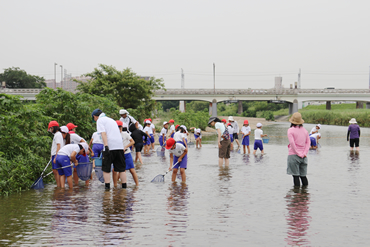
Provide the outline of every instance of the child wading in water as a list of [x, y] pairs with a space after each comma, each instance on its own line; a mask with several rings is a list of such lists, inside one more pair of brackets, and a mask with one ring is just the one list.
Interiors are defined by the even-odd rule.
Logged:
[[264, 154], [262, 139], [262, 137], [268, 136], [265, 133], [264, 135], [262, 129], [262, 125], [261, 123], [257, 123], [256, 127], [258, 128], [254, 131], [255, 139], [254, 146], [254, 150], [253, 154], [255, 155], [258, 148], [259, 149], [261, 150], [261, 154]]
[[[186, 181], [186, 175], [185, 171], [187, 168], [187, 155], [188, 149], [181, 143], [176, 143], [174, 138], [169, 138], [166, 143], [166, 149], [169, 150], [170, 156], [170, 165], [169, 170], [173, 170], [172, 175], [172, 182], [175, 182], [178, 169], [179, 167], [180, 169], [181, 176], [182, 178], [182, 182], [185, 183]], [[178, 162], [178, 164], [172, 168], [172, 166], [177, 162]]]
[[242, 129], [241, 127], [242, 141], [243, 149], [243, 153], [246, 154], [246, 146], [248, 150], [248, 154], [250, 154], [250, 150], [249, 143], [250, 143], [249, 138], [251, 131], [251, 127], [250, 129], [248, 120], [244, 120], [244, 123]]

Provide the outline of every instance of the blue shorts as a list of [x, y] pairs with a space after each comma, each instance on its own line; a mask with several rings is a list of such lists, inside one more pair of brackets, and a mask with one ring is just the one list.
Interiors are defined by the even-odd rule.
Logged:
[[309, 145], [313, 146], [317, 146], [316, 139], [315, 137], [310, 137], [311, 144]]
[[201, 138], [201, 135], [198, 135], [194, 134], [194, 138], [197, 139], [197, 138]]
[[250, 145], [249, 136], [250, 135], [246, 136], [245, 136], [242, 141], [242, 145], [249, 146]]
[[[79, 155], [76, 155], [76, 159], [78, 162], [79, 163], [86, 163], [90, 161], [88, 155], [85, 156], [81, 155], [77, 154]], [[76, 168], [75, 164], [73, 167], [74, 168]]]
[[55, 162], [54, 164], [54, 160], [56, 155], [53, 155], [52, 158], [52, 162], [51, 160], [52, 164], [52, 169], [54, 169], [58, 168], [56, 164]]
[[[187, 169], [187, 153], [182, 159], [181, 163], [180, 161], [175, 167], [172, 168], [175, 169], [183, 168]], [[175, 156], [174, 155], [173, 165], [177, 162], [179, 157]]]
[[[151, 144], [150, 139], [151, 138], [147, 138], [147, 141], [143, 144], [146, 145], [150, 145]], [[145, 140], [145, 138], [143, 135], [143, 140]]]
[[92, 150], [94, 154], [93, 158], [94, 157], [99, 157], [101, 152], [104, 148], [104, 144], [94, 143], [96, 144], [93, 144]]
[[154, 143], [155, 142], [154, 135], [152, 134], [150, 134], [150, 143]]
[[230, 140], [232, 144], [233, 140], [234, 142], [233, 135], [230, 135]]
[[[65, 167], [70, 165], [70, 158], [67, 156], [62, 155], [58, 155], [56, 160], [57, 168]], [[58, 169], [59, 176], [60, 175], [66, 175], [64, 176], [68, 177], [72, 175], [72, 171], [71, 167], [66, 167], [68, 168]]]
[[175, 133], [175, 132], [171, 134], [171, 138], [173, 138]]
[[160, 146], [164, 146], [162, 145], [166, 142], [166, 138], [165, 136], [163, 141], [163, 136], [160, 136], [159, 139]]
[[126, 170], [134, 169], [134, 167], [135, 169], [134, 164], [131, 153], [126, 153], [128, 154], [124, 154], [125, 158], [126, 166]]
[[259, 148], [262, 152], [263, 148], [262, 140], [255, 140], [254, 145], [254, 150], [257, 150]]

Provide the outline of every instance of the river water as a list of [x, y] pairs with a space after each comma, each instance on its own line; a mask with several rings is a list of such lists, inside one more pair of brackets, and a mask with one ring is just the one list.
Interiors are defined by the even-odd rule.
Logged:
[[[264, 144], [266, 155], [243, 155], [236, 152], [231, 153], [230, 168], [219, 168], [215, 136], [204, 139], [204, 143], [201, 149], [190, 148], [186, 184], [170, 182], [171, 173], [167, 175], [164, 183], [150, 183], [151, 179], [168, 169], [169, 157], [160, 158], [154, 153], [149, 156], [144, 156], [144, 165], [136, 165], [140, 186], [135, 188], [131, 175], [128, 173], [128, 188], [104, 191], [104, 185], [95, 178], [87, 188], [82, 181], [71, 190], [61, 190], [52, 185], [47, 185], [44, 190], [33, 190], [0, 198], [0, 245], [26, 246], [31, 245], [48, 246], [67, 245], [98, 246], [107, 245], [130, 246], [134, 245], [147, 246], [344, 246], [369, 246], [370, 242], [370, 181], [369, 177], [370, 171], [370, 129], [362, 128], [360, 154], [350, 153], [346, 137], [346, 127], [330, 126], [322, 126], [321, 149], [308, 153], [308, 174], [309, 186], [305, 189], [294, 189], [292, 178], [286, 174], [287, 144], [286, 132], [289, 126], [288, 122], [263, 127], [264, 132], [270, 136], [270, 143]], [[305, 124], [305, 128], [309, 130], [315, 125]]]

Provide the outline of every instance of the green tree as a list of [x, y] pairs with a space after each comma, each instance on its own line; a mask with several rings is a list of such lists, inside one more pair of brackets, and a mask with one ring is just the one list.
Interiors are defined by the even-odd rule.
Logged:
[[[155, 90], [164, 89], [163, 79], [156, 79], [152, 77], [147, 80], [144, 79], [138, 75], [129, 68], [127, 68], [122, 71], [117, 70], [115, 67], [106, 65], [100, 64], [98, 68], [95, 68], [93, 72], [84, 75], [92, 78], [88, 82], [84, 82], [76, 80], [79, 84], [77, 88], [80, 92], [101, 96], [106, 96], [110, 95], [118, 105], [126, 109], [134, 109], [135, 114], [140, 114], [140, 117], [134, 116], [139, 119], [142, 116], [150, 116], [152, 112], [156, 109], [156, 101], [152, 100]], [[133, 115], [132, 110], [129, 114]]]
[[0, 82], [6, 81], [6, 87], [9, 88], [42, 88], [46, 86], [45, 79], [42, 77], [27, 74], [27, 72], [23, 70], [22, 70], [18, 67], [14, 67], [10, 68], [4, 69], [4, 73], [0, 73]]

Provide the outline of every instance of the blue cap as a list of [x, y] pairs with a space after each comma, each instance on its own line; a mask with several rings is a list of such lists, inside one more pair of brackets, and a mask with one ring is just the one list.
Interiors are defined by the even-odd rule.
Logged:
[[95, 121], [94, 120], [94, 116], [98, 116], [103, 112], [98, 108], [96, 109], [92, 112], [92, 119], [94, 123]]

